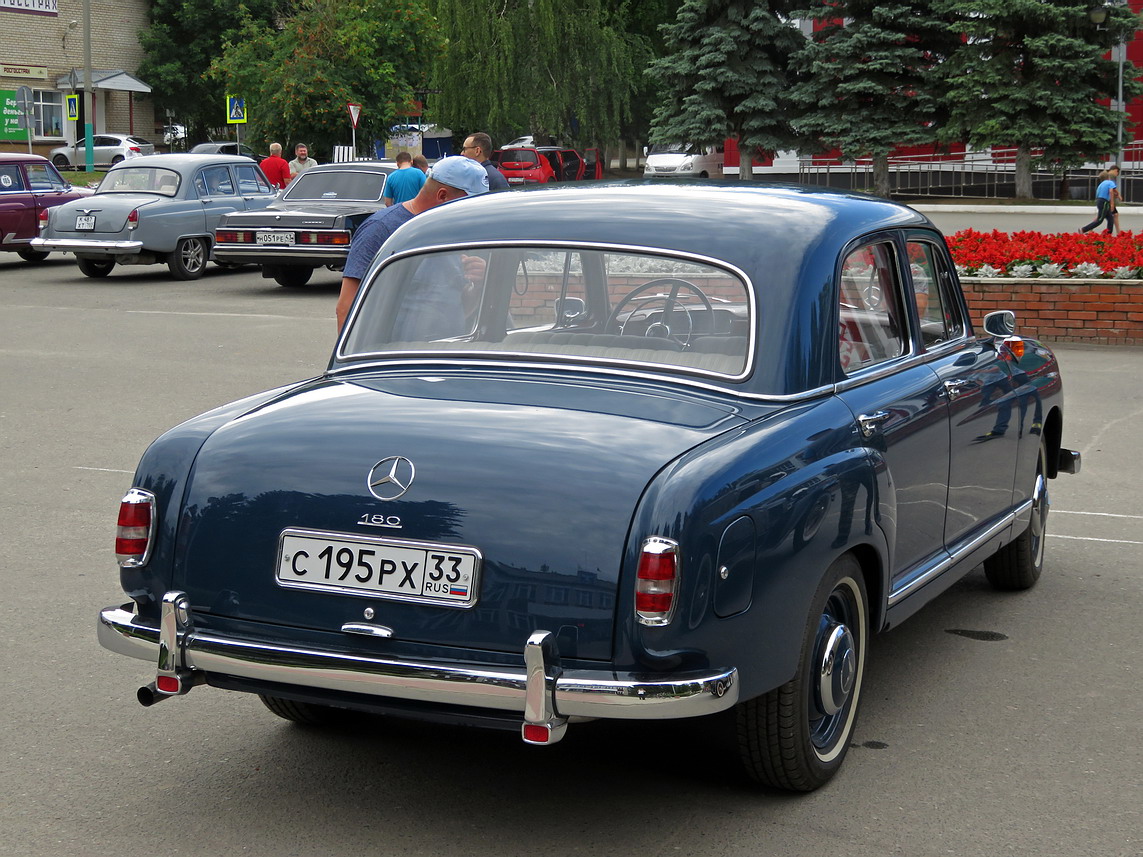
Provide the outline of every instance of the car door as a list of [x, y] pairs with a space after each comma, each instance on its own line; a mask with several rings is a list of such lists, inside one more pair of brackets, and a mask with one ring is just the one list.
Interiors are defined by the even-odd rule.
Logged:
[[202, 234], [212, 235], [223, 215], [231, 212], [246, 210], [243, 198], [238, 192], [238, 183], [228, 164], [203, 167], [195, 176], [195, 188], [202, 206], [203, 218]]
[[845, 379], [838, 385], [838, 395], [854, 415], [857, 443], [869, 451], [877, 484], [849, 487], [842, 497], [841, 529], [835, 542], [840, 546], [854, 536], [847, 528], [882, 526], [890, 547], [890, 573], [895, 588], [944, 557], [945, 506], [948, 493], [949, 455], [949, 417], [941, 383], [931, 368], [918, 359], [911, 331], [912, 321], [900, 244], [891, 233], [881, 233], [844, 254], [838, 276], [838, 360]]
[[93, 138], [93, 154], [94, 164], [99, 165], [109, 165], [117, 155], [121, 154], [120, 150], [121, 144], [119, 140], [115, 138], [96, 134]]
[[909, 235], [907, 247], [916, 291], [923, 348], [937, 356], [929, 363], [938, 377], [949, 408], [951, 444], [949, 490], [945, 526], [945, 542], [952, 551], [989, 528], [1012, 507], [1020, 439], [1035, 429], [1035, 408], [1030, 408], [1013, 363], [997, 341], [990, 337], [968, 337], [967, 311], [955, 286], [954, 270], [944, 245], [932, 233], [917, 231]]
[[20, 244], [35, 237], [37, 213], [33, 196], [28, 187], [21, 164], [17, 163], [0, 164], [0, 245]]
[[40, 212], [76, 198], [78, 194], [51, 164], [46, 162], [26, 163], [24, 169], [28, 187], [33, 197], [34, 209], [32, 234], [28, 237], [34, 237], [38, 229], [38, 221]]

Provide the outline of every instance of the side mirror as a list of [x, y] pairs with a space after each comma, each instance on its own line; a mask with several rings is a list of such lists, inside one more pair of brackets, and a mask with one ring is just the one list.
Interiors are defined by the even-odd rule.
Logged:
[[984, 330], [992, 336], [1003, 338], [1015, 334], [1015, 316], [1013, 312], [1008, 310], [1002, 310], [988, 313], [984, 319]]
[[645, 146], [643, 148], [643, 156], [645, 157], [647, 156], [649, 151], [649, 147]]
[[557, 302], [557, 315], [561, 324], [569, 323], [584, 316], [587, 310], [585, 299], [574, 297], [568, 297]]

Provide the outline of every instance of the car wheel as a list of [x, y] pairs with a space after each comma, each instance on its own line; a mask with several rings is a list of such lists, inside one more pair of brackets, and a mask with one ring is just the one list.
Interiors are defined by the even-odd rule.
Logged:
[[281, 286], [286, 287], [297, 287], [304, 286], [311, 278], [314, 269], [306, 267], [294, 266], [284, 266], [277, 269], [273, 279]]
[[276, 715], [286, 720], [304, 725], [319, 726], [329, 725], [339, 721], [344, 716], [342, 711], [336, 708], [282, 698], [269, 695], [259, 694], [259, 697], [267, 709]]
[[1043, 566], [1047, 521], [1050, 503], [1046, 473], [1046, 450], [1042, 442], [1039, 449], [1031, 497], [1032, 503], [1031, 518], [1026, 529], [1018, 536], [984, 561], [985, 574], [991, 585], [998, 590], [1011, 591], [1025, 590], [1034, 586], [1040, 577]]
[[113, 260], [96, 260], [80, 258], [77, 261], [79, 269], [85, 276], [93, 278], [102, 278], [108, 276], [114, 267], [115, 263]]
[[845, 554], [830, 566], [815, 596], [804, 634], [798, 673], [790, 682], [760, 697], [737, 705], [737, 730], [740, 755], [749, 775], [763, 785], [794, 791], [810, 791], [824, 784], [841, 768], [855, 724], [861, 689], [869, 634], [868, 604], [860, 566], [851, 554]]
[[48, 258], [49, 252], [26, 249], [17, 250], [17, 255], [24, 260], [30, 262], [42, 262]]
[[191, 280], [199, 278], [205, 269], [207, 258], [207, 247], [205, 241], [199, 238], [184, 238], [179, 240], [174, 251], [168, 258], [167, 262], [171, 275], [178, 280]]
[[120, 155], [117, 155], [112, 158], [111, 163], [113, 165], [119, 164], [125, 160], [124, 156]]
[[61, 154], [53, 156], [52, 161], [53, 165], [58, 169], [67, 170], [71, 169], [71, 165], [68, 159]]

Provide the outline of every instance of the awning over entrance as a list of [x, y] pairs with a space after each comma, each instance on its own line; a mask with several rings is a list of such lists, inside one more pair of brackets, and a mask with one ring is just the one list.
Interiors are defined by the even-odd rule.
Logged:
[[[104, 90], [125, 91], [149, 93], [153, 90], [150, 86], [123, 70], [92, 69], [93, 90]], [[58, 78], [56, 85], [59, 90], [82, 91], [84, 83], [84, 69], [72, 69], [69, 73]]]

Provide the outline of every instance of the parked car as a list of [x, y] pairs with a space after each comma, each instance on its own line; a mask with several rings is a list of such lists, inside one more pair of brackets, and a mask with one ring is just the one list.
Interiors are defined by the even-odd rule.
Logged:
[[245, 144], [223, 141], [225, 142], [207, 142], [197, 144], [190, 149], [190, 153], [197, 154], [217, 154], [236, 155], [252, 159], [259, 163], [267, 157], [267, 155], [257, 153], [250, 147]]
[[41, 216], [45, 218], [48, 210], [63, 203], [87, 197], [92, 193], [89, 189], [72, 187], [47, 159], [39, 155], [16, 153], [0, 153], [0, 251], [15, 252], [25, 261], [40, 262], [48, 257], [48, 252], [33, 249], [29, 243], [37, 236]]
[[[155, 146], [146, 139], [132, 135], [116, 134], [95, 134], [93, 138], [93, 166], [102, 167], [113, 165], [128, 159], [155, 154]], [[73, 144], [54, 148], [49, 152], [49, 158], [58, 169], [83, 168], [86, 164], [86, 137]]]
[[116, 265], [141, 265], [166, 263], [174, 279], [187, 280], [201, 276], [212, 253], [214, 231], [221, 215], [233, 211], [265, 208], [275, 197], [275, 191], [256, 164], [243, 157], [220, 155], [167, 154], [135, 159], [113, 166], [102, 179], [94, 196], [55, 207], [41, 224], [40, 237], [30, 242], [34, 250], [74, 252], [80, 271], [88, 277], [106, 277]]
[[644, 173], [645, 177], [702, 178], [713, 177], [722, 177], [724, 156], [722, 146], [698, 146], [687, 143], [671, 143], [669, 144], [657, 144], [645, 150], [646, 159]]
[[548, 160], [557, 181], [575, 181], [580, 180], [584, 177], [585, 167], [583, 156], [575, 150], [567, 147], [549, 146], [536, 147], [535, 150]]
[[497, 166], [510, 184], [541, 184], [557, 181], [557, 176], [549, 160], [536, 149], [531, 147], [512, 147], [494, 151], [491, 159]]
[[374, 259], [325, 370], [319, 376], [219, 407], [166, 433], [149, 447], [120, 506], [115, 550], [128, 603], [101, 611], [98, 638], [110, 650], [151, 662], [154, 679], [136, 693], [145, 706], [203, 685], [258, 694], [270, 711], [291, 721], [321, 724], [339, 708], [517, 729], [528, 744], [552, 744], [586, 720], [702, 717], [737, 740], [747, 772], [766, 785], [808, 791], [831, 779], [851, 746], [873, 633], [897, 625], [978, 565], [999, 590], [1031, 587], [1044, 566], [1050, 478], [1079, 468], [1079, 455], [1065, 447], [1060, 367], [1044, 345], [1012, 334], [1013, 314], [993, 312], [976, 331], [944, 240], [924, 215], [884, 199], [791, 187], [653, 186], [641, 183], [485, 195], [438, 206], [397, 229]]
[[348, 253], [353, 233], [370, 215], [383, 208], [382, 193], [386, 176], [396, 169], [396, 163], [389, 161], [357, 161], [345, 163], [319, 165], [301, 174], [268, 207], [255, 211], [238, 211], [222, 216], [215, 233], [215, 260], [223, 262], [260, 265], [263, 277], [272, 278], [281, 286], [301, 286], [309, 281], [315, 269], [325, 266], [333, 270], [342, 270]]

